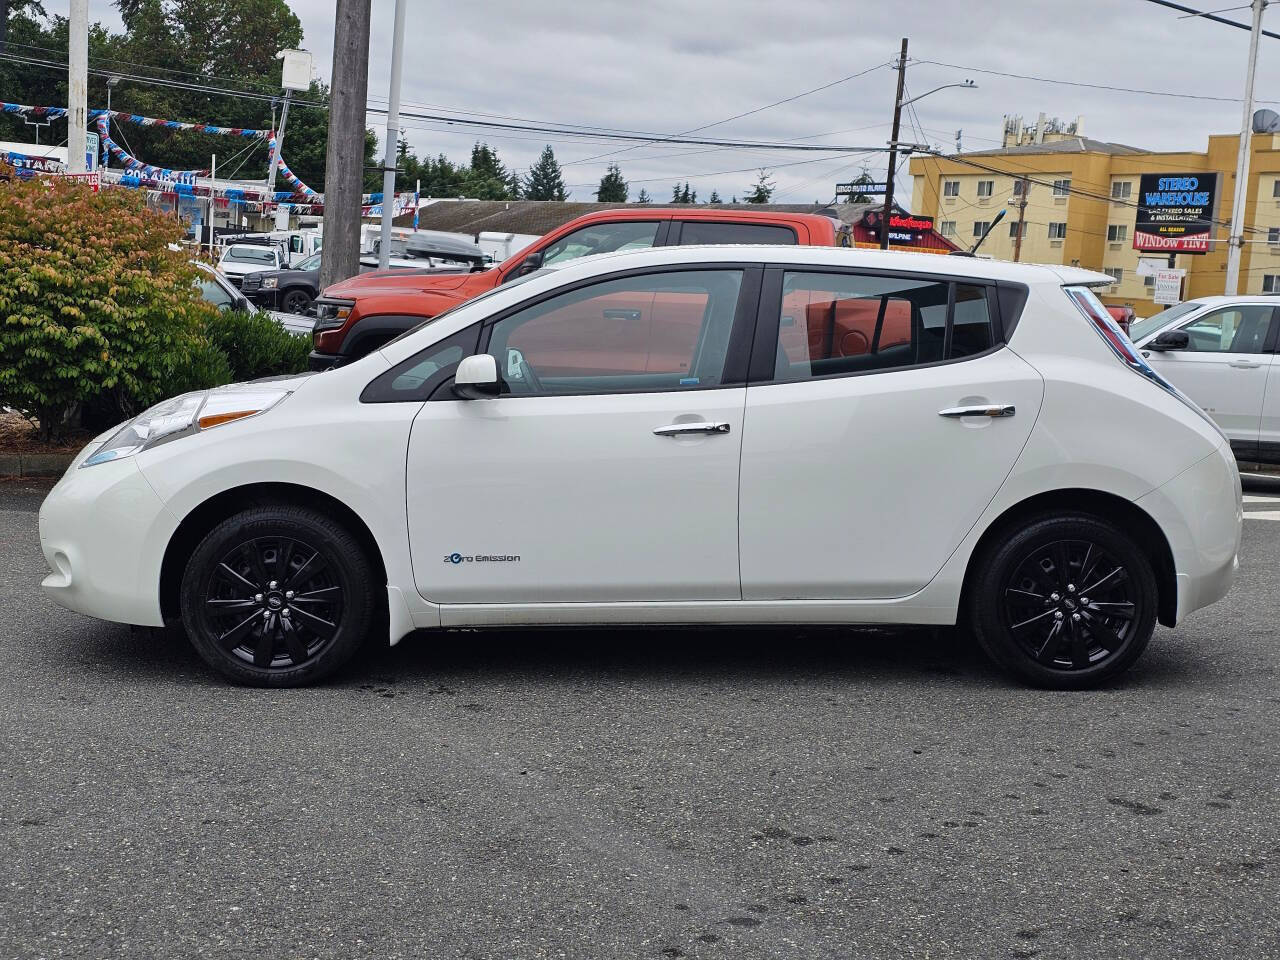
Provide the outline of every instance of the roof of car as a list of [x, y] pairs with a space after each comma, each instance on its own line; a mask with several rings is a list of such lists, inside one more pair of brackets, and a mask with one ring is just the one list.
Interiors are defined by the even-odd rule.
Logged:
[[1099, 285], [1114, 283], [1114, 279], [1103, 273], [1068, 266], [1018, 263], [980, 258], [841, 247], [769, 245], [681, 245], [593, 255], [566, 262], [561, 269], [565, 270], [597, 264], [615, 264], [620, 268], [629, 265], [641, 266], [649, 264], [738, 261], [809, 264], [827, 266], [852, 266], [884, 270], [896, 270], [1028, 283]]

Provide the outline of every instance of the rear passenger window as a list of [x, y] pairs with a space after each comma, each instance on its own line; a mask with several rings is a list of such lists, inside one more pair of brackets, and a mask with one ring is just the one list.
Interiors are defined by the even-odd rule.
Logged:
[[795, 245], [797, 241], [795, 231], [788, 227], [772, 225], [719, 222], [686, 221], [682, 225], [679, 244], [685, 245], [763, 244], [778, 245]]
[[[786, 272], [784, 278], [775, 365], [775, 380], [786, 381], [919, 365], [974, 355], [990, 348], [993, 342], [986, 289], [978, 285], [923, 279], [800, 272]], [[955, 290], [954, 305], [951, 299], [952, 286]]]

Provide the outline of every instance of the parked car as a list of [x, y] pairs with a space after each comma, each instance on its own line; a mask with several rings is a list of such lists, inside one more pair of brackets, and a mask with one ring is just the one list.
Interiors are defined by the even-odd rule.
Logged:
[[203, 658], [234, 681], [277, 687], [313, 682], [339, 668], [373, 632], [395, 643], [416, 628], [633, 623], [970, 624], [993, 659], [1029, 683], [1066, 689], [1093, 685], [1128, 669], [1149, 642], [1156, 620], [1169, 626], [1228, 593], [1242, 528], [1239, 473], [1217, 426], [1145, 363], [1089, 289], [1111, 278], [1077, 269], [874, 251], [746, 246], [662, 249], [587, 258], [498, 287], [356, 362], [327, 372], [191, 393], [167, 400], [86, 446], [44, 502], [38, 519], [50, 598], [88, 616], [153, 626], [180, 619]]
[[765, 243], [784, 245], [833, 246], [848, 242], [848, 234], [834, 219], [820, 215], [741, 210], [639, 207], [610, 209], [585, 215], [561, 226], [497, 267], [465, 276], [421, 277], [359, 276], [328, 288], [316, 303], [317, 320], [310, 363], [313, 369], [323, 369], [356, 360], [415, 325], [467, 300], [546, 265], [558, 265], [586, 255], [676, 245]]
[[1205, 297], [1183, 302], [1151, 317], [1134, 321], [1129, 333], [1152, 367], [1191, 397], [1215, 420], [1228, 438], [1242, 469], [1280, 471], [1280, 366], [1274, 363], [1280, 326], [1276, 313], [1276, 297], [1266, 295]]
[[1106, 309], [1115, 321], [1122, 331], [1128, 334], [1131, 324], [1136, 318], [1136, 314], [1132, 306], [1124, 305], [1107, 305]]
[[213, 268], [199, 261], [193, 261], [203, 274], [198, 283], [204, 300], [223, 311], [240, 310], [251, 313], [267, 313], [291, 333], [302, 335], [310, 335], [313, 322], [311, 318], [293, 314], [287, 314], [269, 310], [262, 310], [250, 301], [241, 291], [236, 289], [226, 278]]
[[277, 271], [288, 261], [278, 243], [234, 243], [225, 247], [216, 268], [233, 284], [239, 288], [247, 274], [265, 271]]

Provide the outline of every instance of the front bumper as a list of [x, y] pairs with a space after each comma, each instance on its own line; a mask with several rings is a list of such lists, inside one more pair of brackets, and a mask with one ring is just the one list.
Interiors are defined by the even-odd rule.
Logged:
[[252, 302], [261, 308], [275, 310], [278, 300], [278, 288], [263, 288], [244, 281], [240, 288], [242, 293]]
[[331, 354], [313, 350], [308, 357], [309, 369], [314, 370], [324, 370], [341, 365], [347, 359], [339, 354]]
[[84, 449], [42, 504], [39, 515], [41, 549], [52, 572], [42, 582], [43, 591], [57, 603], [73, 611], [106, 620], [149, 626], [163, 626], [160, 602], [160, 573], [165, 550], [178, 524], [139, 470], [134, 457], [80, 469], [80, 463], [100, 444], [97, 440]]
[[1237, 569], [1243, 518], [1240, 478], [1235, 459], [1225, 439], [1217, 450], [1160, 487], [1135, 502], [1159, 524], [1166, 536], [1172, 552], [1177, 585], [1176, 621], [1181, 622], [1185, 616], [1226, 596], [1233, 584]]

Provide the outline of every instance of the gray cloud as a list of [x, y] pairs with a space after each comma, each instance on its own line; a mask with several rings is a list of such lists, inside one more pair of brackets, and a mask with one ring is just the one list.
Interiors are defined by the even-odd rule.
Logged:
[[[672, 133], [708, 124], [893, 59], [904, 31], [910, 36], [913, 59], [1108, 85], [1235, 98], [1242, 91], [1248, 35], [1243, 31], [1179, 15], [1142, 0], [902, 0], [895, 2], [727, 0], [518, 4], [500, 1], [482, 5], [409, 0], [403, 97], [407, 111], [444, 107], [534, 120]], [[914, 94], [970, 76], [979, 90], [945, 90], [919, 102], [903, 136], [950, 147], [960, 127], [968, 150], [995, 145], [1004, 113], [1084, 118], [1087, 135], [1162, 150], [1203, 149], [1209, 133], [1230, 133], [1240, 125], [1239, 103], [1159, 97], [1005, 78], [917, 61], [908, 68], [907, 87]], [[835, 180], [857, 173], [863, 163], [882, 176], [886, 158], [812, 160], [812, 156], [589, 142], [550, 137], [576, 199], [589, 199], [606, 163], [617, 161], [636, 192], [643, 185], [657, 200], [667, 200], [672, 182], [688, 179], [701, 196], [742, 194], [760, 164], [773, 168], [781, 201], [829, 200]], [[879, 145], [887, 141], [896, 74], [887, 67], [815, 95], [705, 131], [708, 136]], [[465, 159], [474, 139], [488, 140], [508, 164], [525, 169], [549, 138], [535, 134], [463, 129], [405, 118], [405, 134], [417, 152]], [[387, 93], [393, 0], [374, 0], [369, 89], [372, 102], [383, 107]], [[331, 71], [333, 0], [292, 0], [323, 78]], [[1280, 41], [1263, 39], [1257, 97], [1280, 101]], [[119, 23], [106, 0], [91, 0], [91, 17]], [[65, 16], [67, 3], [54, 1], [47, 9]], [[375, 113], [369, 124], [380, 131], [385, 121]], [[1280, 31], [1280, 15], [1268, 25]]]

